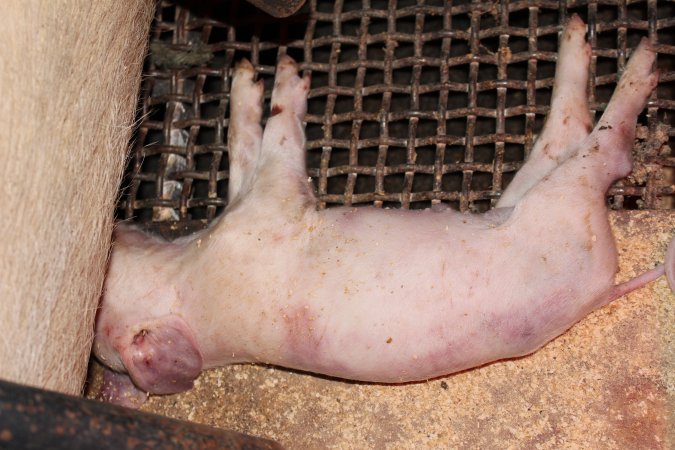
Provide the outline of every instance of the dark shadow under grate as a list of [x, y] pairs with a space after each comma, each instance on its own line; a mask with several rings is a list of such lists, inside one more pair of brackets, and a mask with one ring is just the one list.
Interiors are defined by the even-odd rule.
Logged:
[[244, 57], [250, 59], [265, 82], [267, 103], [271, 92], [275, 64], [279, 55], [289, 53], [313, 76], [307, 115], [308, 169], [317, 189], [320, 206], [373, 204], [379, 207], [425, 208], [442, 201], [462, 211], [484, 211], [492, 207], [527, 155], [547, 113], [555, 68], [558, 32], [568, 16], [576, 11], [589, 25], [589, 39], [593, 48], [589, 101], [596, 118], [606, 105], [631, 51], [642, 36], [648, 36], [657, 48], [661, 81], [641, 118], [634, 174], [614, 185], [607, 196], [612, 209], [673, 209], [675, 201], [674, 171], [675, 101], [675, 4], [666, 0], [562, 2], [553, 1], [489, 2], [412, 0], [408, 1], [314, 1], [305, 5], [299, 14], [282, 21], [265, 15], [241, 0], [182, 6], [164, 0], [159, 6], [151, 38], [151, 51], [143, 84], [142, 115], [120, 205], [120, 217], [145, 222], [211, 220], [226, 206], [228, 169], [227, 140], [229, 87], [233, 63]]

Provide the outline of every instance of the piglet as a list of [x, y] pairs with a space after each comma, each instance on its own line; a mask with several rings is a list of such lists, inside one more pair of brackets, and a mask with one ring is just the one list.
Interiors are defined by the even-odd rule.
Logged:
[[221, 218], [204, 232], [169, 243], [126, 226], [118, 227], [98, 319], [94, 351], [99, 360], [116, 372], [127, 372], [136, 386], [146, 392], [162, 394], [188, 390], [201, 370], [233, 363], [260, 362], [348, 379], [392, 383], [428, 379], [535, 351], [592, 311], [665, 273], [663, 265], [616, 287], [617, 253], [608, 221], [605, 193], [612, 182], [629, 174], [636, 119], [659, 78], [652, 68], [656, 56], [647, 39], [638, 45], [601, 119], [593, 129], [586, 94], [590, 50], [582, 20], [574, 15], [562, 34], [551, 112], [529, 158], [492, 211], [482, 215], [430, 210], [423, 211], [341, 207], [320, 211], [305, 169], [303, 118], [310, 81], [297, 75], [297, 66], [289, 56], [279, 59], [271, 102], [271, 113], [264, 131], [261, 126], [263, 87], [250, 63], [244, 60], [235, 68], [231, 95], [229, 204]]

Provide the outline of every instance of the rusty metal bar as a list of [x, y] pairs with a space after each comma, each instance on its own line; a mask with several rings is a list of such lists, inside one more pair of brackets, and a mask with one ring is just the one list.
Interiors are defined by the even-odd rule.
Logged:
[[173, 419], [104, 403], [12, 383], [0, 380], [0, 448], [15, 449], [35, 449], [70, 450], [95, 448], [99, 450], [140, 449], [228, 449], [272, 450], [283, 448], [273, 441], [207, 426]]
[[[320, 209], [338, 205], [370, 204], [379, 207], [424, 208], [441, 201], [463, 211], [482, 211], [494, 205], [530, 151], [548, 113], [559, 32], [572, 12], [586, 20], [592, 51], [588, 91], [590, 108], [597, 117], [604, 109], [617, 80], [640, 36], [648, 36], [657, 51], [662, 80], [640, 118], [633, 175], [615, 184], [607, 194], [613, 209], [672, 209], [675, 205], [675, 112], [672, 33], [675, 22], [675, 3], [665, 0], [598, 1], [428, 0], [309, 0], [292, 16], [277, 20], [241, 0], [231, 0], [208, 12], [187, 8], [188, 2], [161, 1], [157, 10], [146, 77], [141, 117], [126, 189], [120, 205], [120, 218], [157, 223], [156, 211], [175, 211], [179, 222], [214, 219], [226, 205], [228, 176], [227, 134], [231, 69], [239, 58], [249, 58], [266, 85], [265, 98], [268, 103], [276, 61], [281, 54], [290, 54], [312, 78], [307, 121], [308, 172], [316, 186]], [[183, 191], [169, 195], [175, 185]]]

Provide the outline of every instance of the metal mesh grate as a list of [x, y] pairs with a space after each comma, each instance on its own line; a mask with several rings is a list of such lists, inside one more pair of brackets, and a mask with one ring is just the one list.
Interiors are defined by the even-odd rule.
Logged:
[[442, 201], [464, 212], [489, 210], [528, 154], [548, 110], [555, 66], [558, 32], [570, 13], [577, 12], [588, 24], [592, 52], [589, 106], [598, 115], [604, 108], [630, 53], [642, 35], [649, 36], [658, 52], [661, 81], [642, 117], [634, 173], [611, 188], [608, 201], [614, 209], [673, 209], [675, 190], [673, 183], [675, 116], [675, 3], [664, 0], [632, 1], [487, 1], [405, 0], [311, 1], [295, 16], [283, 20], [273, 19], [242, 1], [225, 2], [209, 10], [188, 9], [163, 0], [159, 6], [151, 39], [151, 53], [145, 75], [142, 112], [119, 216], [145, 222], [211, 220], [226, 206], [228, 168], [227, 153], [228, 100], [231, 68], [242, 56], [250, 59], [265, 82], [265, 98], [269, 102], [275, 64], [279, 54], [290, 53], [312, 77], [307, 120], [308, 171], [316, 186], [321, 208], [339, 204], [423, 208]]

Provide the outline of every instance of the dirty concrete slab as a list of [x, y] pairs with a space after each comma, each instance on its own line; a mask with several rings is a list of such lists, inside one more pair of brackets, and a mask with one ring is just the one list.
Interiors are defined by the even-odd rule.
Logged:
[[[154, 396], [141, 408], [147, 411], [274, 439], [291, 449], [336, 448], [530, 448], [537, 449], [590, 448], [618, 449], [633, 448], [663, 449], [675, 447], [675, 298], [663, 278], [593, 313], [532, 356], [503, 361], [426, 382], [397, 385], [384, 385], [348, 382], [277, 368], [252, 365], [237, 365], [204, 372], [190, 392], [169, 396]], [[621, 260], [617, 281], [624, 281], [662, 262], [669, 239], [675, 234], [675, 211], [623, 211], [610, 214]]]

